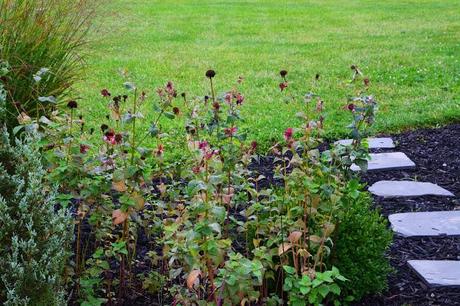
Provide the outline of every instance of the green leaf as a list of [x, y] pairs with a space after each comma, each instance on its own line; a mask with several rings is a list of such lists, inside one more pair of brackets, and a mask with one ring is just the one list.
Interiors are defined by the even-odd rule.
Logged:
[[318, 292], [320, 293], [323, 298], [324, 298], [328, 295], [330, 291], [328, 286], [321, 286], [317, 288]]
[[126, 90], [132, 91], [136, 89], [135, 85], [133, 84], [135, 83], [129, 82], [125, 82], [123, 85]]
[[43, 103], [47, 103], [56, 104], [57, 102], [55, 97], [53, 96], [49, 96], [47, 97], [38, 97], [38, 100]]
[[13, 128], [13, 134], [16, 135], [24, 126], [22, 125], [20, 125]]
[[330, 285], [329, 286], [330, 291], [334, 293], [336, 295], [340, 295], [341, 291], [340, 287], [336, 284], [334, 283]]
[[296, 272], [295, 268], [290, 266], [284, 265], [283, 268], [288, 274], [295, 274]]
[[169, 119], [174, 119], [175, 117], [175, 115], [173, 113], [169, 112], [164, 112], [165, 117]]

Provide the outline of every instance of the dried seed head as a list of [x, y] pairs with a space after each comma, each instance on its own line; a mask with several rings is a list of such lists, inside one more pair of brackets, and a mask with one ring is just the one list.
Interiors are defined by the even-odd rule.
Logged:
[[108, 97], [112, 95], [111, 94], [107, 89], [102, 89], [101, 91], [101, 95], [104, 97]]
[[102, 132], [104, 132], [109, 128], [108, 125], [104, 124], [103, 123], [100, 127]]
[[286, 70], [281, 70], [280, 72], [280, 76], [283, 78], [285, 78], [288, 73]]
[[76, 109], [78, 106], [77, 102], [73, 100], [72, 100], [67, 103], [67, 107], [71, 109]]
[[214, 70], [210, 70], [206, 71], [206, 75], [205, 73], [206, 77], [207, 77], [211, 79], [211, 78], [215, 77], [216, 73]]

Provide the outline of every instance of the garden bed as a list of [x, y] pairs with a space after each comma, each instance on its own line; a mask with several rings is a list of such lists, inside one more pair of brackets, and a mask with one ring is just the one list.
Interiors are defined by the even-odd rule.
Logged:
[[[417, 164], [416, 170], [408, 170], [372, 172], [367, 173], [362, 176], [362, 181], [370, 185], [379, 180], [413, 179], [436, 183], [457, 195], [451, 198], [430, 196], [411, 198], [386, 199], [374, 197], [375, 207], [381, 210], [382, 214], [386, 216], [393, 213], [419, 211], [460, 210], [459, 193], [460, 195], [460, 156], [458, 150], [458, 142], [460, 138], [460, 124], [454, 124], [438, 129], [422, 129], [391, 136], [397, 144], [397, 150], [404, 152]], [[407, 266], [407, 260], [414, 259], [425, 259], [440, 260], [445, 259], [456, 260], [460, 259], [460, 237], [441, 237], [409, 238], [395, 237], [388, 254], [392, 266], [396, 269], [396, 273], [389, 276], [389, 290], [380, 296], [368, 296], [356, 305], [400, 305], [404, 304], [421, 305], [460, 305], [460, 289], [431, 289]], [[146, 294], [139, 287], [129, 294], [129, 299], [125, 301], [124, 305], [153, 305], [158, 303], [158, 296]], [[273, 157], [268, 156], [260, 159], [260, 163], [252, 165], [252, 169], [267, 177], [262, 185], [278, 184], [273, 178]], [[144, 251], [148, 249], [149, 240], [141, 234], [138, 243], [138, 249]], [[139, 269], [142, 270], [142, 262]]]
[[[438, 129], [422, 129], [391, 136], [397, 142], [397, 150], [406, 153], [417, 165], [415, 170], [405, 170], [368, 173], [364, 175], [362, 179], [369, 184], [382, 180], [396, 180], [411, 179], [435, 183], [454, 193], [457, 197], [440, 197], [430, 196], [410, 198], [397, 198], [385, 199], [378, 197], [374, 197], [375, 206], [381, 209], [383, 215], [387, 216], [393, 213], [423, 211], [460, 210], [460, 154], [459, 150], [460, 132], [460, 124], [454, 124]], [[361, 301], [360, 305], [460, 305], [460, 289], [431, 289], [407, 266], [407, 260], [415, 259], [434, 260], [460, 260], [460, 237], [431, 237], [409, 238], [396, 237], [388, 253], [391, 263], [398, 273], [389, 276], [389, 291], [379, 297], [369, 297]]]

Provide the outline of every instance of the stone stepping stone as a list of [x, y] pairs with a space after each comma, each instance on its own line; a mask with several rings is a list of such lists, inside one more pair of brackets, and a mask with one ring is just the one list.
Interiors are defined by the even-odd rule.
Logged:
[[[369, 149], [390, 149], [395, 148], [395, 145], [392, 139], [387, 137], [383, 137], [385, 138], [368, 138], [368, 141]], [[353, 139], [342, 139], [344, 140], [339, 140], [335, 142], [336, 144], [347, 145], [351, 145], [353, 141]]]
[[408, 263], [411, 268], [431, 287], [460, 287], [460, 261], [446, 260], [409, 260]]
[[383, 197], [412, 197], [428, 195], [445, 196], [454, 196], [454, 194], [447, 190], [435, 184], [427, 182], [403, 181], [389, 181], [385, 180], [383, 181], [379, 181], [370, 186], [368, 190], [375, 195]]
[[[370, 153], [370, 159], [368, 163], [368, 170], [372, 171], [373, 170], [391, 170], [408, 169], [415, 168], [415, 163], [407, 157], [407, 155], [401, 152], [393, 152], [389, 153]], [[358, 165], [353, 164], [351, 167], [351, 171], [359, 171], [361, 170]]]
[[406, 237], [427, 236], [460, 236], [460, 211], [437, 211], [435, 212], [424, 212], [402, 213], [393, 214], [389, 216], [389, 220], [392, 226], [392, 229], [398, 234]]

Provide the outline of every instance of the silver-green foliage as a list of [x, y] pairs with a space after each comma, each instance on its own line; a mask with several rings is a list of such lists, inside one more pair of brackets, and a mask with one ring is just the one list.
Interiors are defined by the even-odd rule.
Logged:
[[4, 129], [0, 139], [0, 289], [0, 303], [7, 305], [65, 305], [63, 285], [63, 274], [68, 254], [72, 230], [71, 219], [67, 211], [55, 209], [55, 192], [45, 181], [46, 172], [42, 166], [39, 153], [33, 146], [34, 140], [19, 141], [13, 146], [10, 142], [8, 134]]

